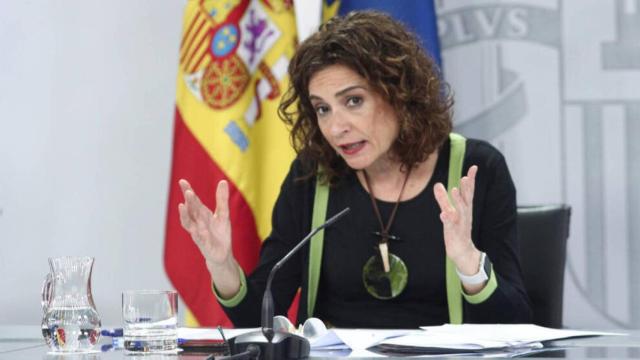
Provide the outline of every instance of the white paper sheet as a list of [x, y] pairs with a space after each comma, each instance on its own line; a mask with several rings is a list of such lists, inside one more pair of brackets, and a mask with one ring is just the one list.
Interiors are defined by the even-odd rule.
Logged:
[[624, 335], [626, 334], [617, 333], [548, 328], [531, 324], [471, 324], [455, 325], [448, 324], [440, 326], [436, 326], [420, 327], [429, 334], [451, 334], [456, 336], [465, 341], [474, 341], [485, 340], [502, 342], [507, 346], [516, 346], [524, 344], [575, 337], [588, 336], [611, 335]]
[[358, 351], [366, 349], [384, 340], [398, 337], [409, 334], [417, 330], [396, 329], [390, 330], [364, 329], [331, 329], [330, 331], [334, 332], [342, 341], [354, 351]]
[[412, 351], [418, 352], [423, 348], [425, 352], [442, 350], [446, 351], [453, 350], [482, 352], [488, 355], [492, 353], [516, 353], [524, 351], [532, 351], [543, 347], [542, 342], [574, 337], [606, 335], [624, 335], [617, 333], [555, 329], [528, 324], [506, 325], [476, 324], [448, 325], [421, 327], [422, 332], [416, 332], [400, 337], [384, 340], [380, 344], [400, 353], [404, 351], [408, 353]]

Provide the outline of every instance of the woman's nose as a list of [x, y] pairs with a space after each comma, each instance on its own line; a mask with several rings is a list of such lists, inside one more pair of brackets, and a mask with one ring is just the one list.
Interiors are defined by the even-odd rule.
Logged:
[[330, 131], [333, 136], [338, 137], [348, 132], [350, 128], [350, 123], [348, 118], [342, 113], [336, 110], [332, 115], [330, 126]]

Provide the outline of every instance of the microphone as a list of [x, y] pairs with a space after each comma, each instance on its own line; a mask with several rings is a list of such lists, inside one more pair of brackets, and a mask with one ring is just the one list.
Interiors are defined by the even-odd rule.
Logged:
[[[278, 262], [274, 266], [271, 270], [268, 277], [262, 301], [261, 318], [261, 333], [253, 332], [237, 336], [233, 341], [233, 345], [234, 353], [240, 353], [244, 351], [251, 345], [258, 344], [262, 350], [260, 354], [261, 359], [271, 360], [275, 358], [280, 359], [299, 359], [308, 357], [310, 350], [310, 345], [307, 339], [298, 335], [287, 333], [275, 333], [273, 328], [274, 308], [274, 303], [271, 289], [271, 285], [276, 272], [316, 234], [320, 231], [336, 222], [350, 211], [349, 206], [326, 221], [321, 225], [314, 229], [306, 236]], [[264, 339], [268, 340], [265, 345]], [[265, 353], [265, 357], [261, 356]]]

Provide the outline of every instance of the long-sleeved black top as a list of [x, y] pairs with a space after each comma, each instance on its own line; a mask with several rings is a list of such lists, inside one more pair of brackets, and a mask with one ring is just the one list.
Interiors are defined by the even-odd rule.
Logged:
[[[325, 230], [321, 274], [314, 314], [307, 314], [309, 248], [305, 247], [277, 272], [273, 285], [276, 314], [285, 314], [297, 290], [301, 287], [301, 301], [298, 313], [298, 323], [313, 315], [337, 327], [388, 328], [412, 328], [449, 322], [445, 281], [445, 253], [442, 224], [439, 218], [440, 210], [433, 193], [433, 185], [441, 181], [446, 187], [449, 163], [450, 143], [447, 139], [441, 148], [434, 172], [427, 186], [414, 198], [401, 202], [389, 233], [401, 238], [388, 244], [390, 252], [400, 257], [407, 265], [409, 274], [407, 286], [399, 296], [390, 300], [378, 300], [367, 293], [362, 280], [362, 269], [366, 261], [374, 254], [379, 238], [372, 232], [380, 230], [369, 196], [352, 172], [330, 190], [327, 218], [348, 206], [352, 211], [344, 218]], [[463, 165], [463, 175], [471, 165], [478, 165], [473, 205], [472, 239], [476, 247], [487, 254], [492, 263], [497, 286], [488, 297], [479, 302], [465, 296], [463, 303], [463, 321], [474, 323], [521, 323], [530, 321], [531, 312], [522, 280], [517, 251], [515, 188], [502, 153], [486, 142], [468, 138]], [[297, 181], [306, 171], [299, 159], [295, 160], [282, 186], [272, 217], [272, 234], [263, 242], [259, 264], [252, 274], [243, 280], [240, 293], [230, 300], [220, 301], [231, 320], [239, 327], [259, 326], [262, 295], [270, 269], [310, 231], [316, 179]], [[384, 223], [388, 219], [394, 204], [377, 200]]]

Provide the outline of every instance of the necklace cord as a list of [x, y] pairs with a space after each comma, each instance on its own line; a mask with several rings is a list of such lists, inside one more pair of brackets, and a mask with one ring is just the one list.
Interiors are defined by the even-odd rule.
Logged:
[[412, 168], [409, 168], [406, 175], [396, 202], [393, 209], [386, 226], [384, 224], [378, 207], [376, 202], [374, 193], [368, 176], [366, 170], [363, 170], [364, 177], [368, 190], [369, 195], [371, 200], [373, 209], [381, 228], [381, 232], [382, 242], [386, 243], [390, 237], [389, 235], [389, 231], [393, 222], [399, 206], [401, 198], [411, 173]]

